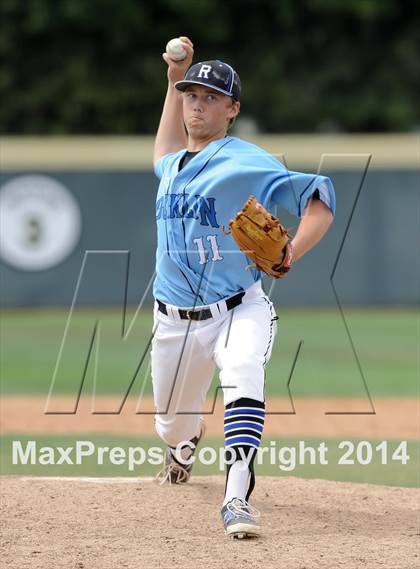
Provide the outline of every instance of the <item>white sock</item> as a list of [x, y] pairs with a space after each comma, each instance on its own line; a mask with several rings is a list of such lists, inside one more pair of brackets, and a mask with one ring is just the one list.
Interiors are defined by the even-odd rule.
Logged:
[[223, 506], [234, 498], [238, 498], [245, 499], [248, 489], [248, 485], [250, 472], [247, 463], [242, 460], [233, 463], [230, 469], [226, 487], [226, 491], [224, 499]]

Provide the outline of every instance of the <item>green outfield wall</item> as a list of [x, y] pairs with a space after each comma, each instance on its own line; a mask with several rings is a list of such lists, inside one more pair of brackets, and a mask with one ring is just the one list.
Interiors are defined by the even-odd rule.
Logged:
[[[150, 304], [152, 300], [150, 285], [153, 279], [156, 239], [154, 200], [158, 183], [151, 168], [152, 138], [30, 138], [9, 137], [2, 140], [2, 167], [0, 183], [1, 234], [2, 244], [0, 251], [1, 301], [3, 306], [70, 305], [74, 299], [78, 305], [117, 305], [124, 302]], [[418, 164], [419, 140], [417, 135], [357, 136], [310, 136], [263, 136], [253, 140], [283, 160], [290, 169], [321, 173], [330, 176], [334, 183], [337, 196], [337, 213], [334, 224], [321, 244], [298, 263], [288, 277], [279, 282], [265, 281], [266, 286], [274, 300], [286, 305], [336, 305], [337, 299], [347, 305], [411, 305], [419, 302], [420, 259], [418, 254], [420, 209], [419, 173]], [[277, 211], [287, 225], [295, 229], [298, 221], [283, 211]]]

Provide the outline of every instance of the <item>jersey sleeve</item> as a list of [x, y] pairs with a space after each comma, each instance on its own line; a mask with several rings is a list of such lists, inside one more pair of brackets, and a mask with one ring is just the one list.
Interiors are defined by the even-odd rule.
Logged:
[[301, 217], [311, 196], [318, 190], [320, 199], [326, 204], [335, 216], [335, 193], [333, 185], [331, 181], [328, 177], [314, 174], [309, 174], [292, 171], [285, 169], [279, 172], [275, 180], [271, 181], [270, 200], [272, 205], [278, 205], [284, 208], [294, 215]]
[[177, 152], [173, 152], [175, 153], [170, 153], [163, 156], [162, 156], [154, 166], [154, 171], [156, 176], [160, 179], [163, 177], [165, 170], [172, 164], [174, 157], [179, 153]]

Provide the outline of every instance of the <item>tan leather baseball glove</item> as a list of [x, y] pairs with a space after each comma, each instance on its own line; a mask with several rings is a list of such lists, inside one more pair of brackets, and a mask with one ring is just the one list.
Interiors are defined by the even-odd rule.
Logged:
[[258, 270], [262, 271], [276, 278], [284, 277], [290, 269], [292, 264], [292, 248], [288, 231], [279, 221], [258, 202], [254, 196], [250, 196], [242, 208], [229, 223], [230, 231], [233, 237], [240, 248], [255, 264]]

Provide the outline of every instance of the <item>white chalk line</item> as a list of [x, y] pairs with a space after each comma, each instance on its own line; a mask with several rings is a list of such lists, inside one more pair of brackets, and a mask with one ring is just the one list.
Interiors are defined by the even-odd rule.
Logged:
[[15, 477], [25, 482], [42, 481], [76, 482], [80, 482], [106, 484], [112, 483], [121, 484], [137, 484], [145, 482], [153, 482], [154, 477], [89, 477], [78, 476], [80, 477], [68, 476], [24, 476], [20, 477]]

